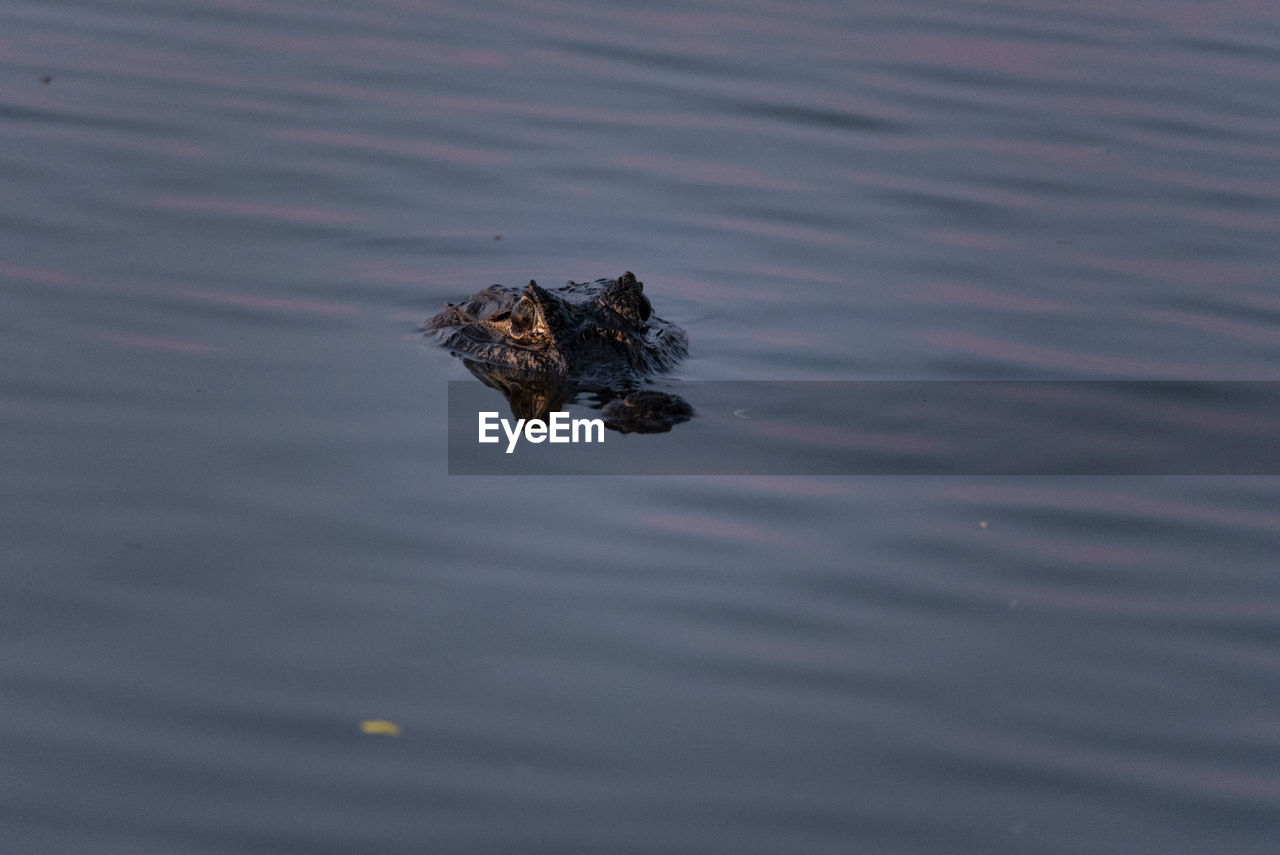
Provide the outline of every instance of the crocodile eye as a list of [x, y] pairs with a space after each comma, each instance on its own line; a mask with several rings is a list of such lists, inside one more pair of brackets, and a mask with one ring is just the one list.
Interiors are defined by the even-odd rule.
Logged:
[[511, 332], [517, 335], [525, 333], [533, 328], [536, 316], [535, 308], [530, 300], [522, 297], [510, 313]]

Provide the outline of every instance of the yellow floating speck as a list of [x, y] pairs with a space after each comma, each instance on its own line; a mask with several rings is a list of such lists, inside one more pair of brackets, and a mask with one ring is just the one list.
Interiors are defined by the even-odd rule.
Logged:
[[401, 730], [398, 724], [387, 720], [365, 720], [360, 723], [361, 731], [366, 734], [396, 736], [400, 735]]

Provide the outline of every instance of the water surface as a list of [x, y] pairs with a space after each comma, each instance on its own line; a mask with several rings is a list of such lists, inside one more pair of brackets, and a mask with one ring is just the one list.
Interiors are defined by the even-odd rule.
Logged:
[[[0, 850], [25, 853], [849, 853], [1272, 853], [1280, 820], [1280, 490], [1274, 477], [448, 477], [445, 387], [468, 373], [417, 331], [440, 305], [492, 284], [593, 279], [635, 270], [660, 313], [689, 330], [692, 353], [667, 382], [908, 380], [1275, 381], [1280, 360], [1280, 13], [1259, 3], [834, 2], [537, 3], [42, 2], [0, 2], [0, 558]], [[396, 721], [398, 738], [362, 734], [366, 719]]]

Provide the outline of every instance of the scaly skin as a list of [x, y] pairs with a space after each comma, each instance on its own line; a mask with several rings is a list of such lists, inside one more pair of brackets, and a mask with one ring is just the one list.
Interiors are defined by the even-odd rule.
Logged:
[[610, 385], [640, 380], [653, 373], [669, 369], [687, 354], [687, 337], [682, 329], [652, 314], [650, 304], [634, 274], [627, 272], [615, 280], [599, 280], [594, 283], [569, 283], [561, 289], [547, 290], [532, 281], [522, 292], [499, 285], [489, 287], [456, 305], [448, 304], [423, 327], [459, 356], [521, 374], [568, 378], [586, 385]]

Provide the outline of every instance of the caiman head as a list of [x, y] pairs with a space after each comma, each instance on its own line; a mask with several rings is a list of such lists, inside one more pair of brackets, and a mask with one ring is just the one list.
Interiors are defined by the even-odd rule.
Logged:
[[458, 304], [450, 304], [424, 325], [426, 330], [436, 332], [442, 343], [464, 357], [503, 369], [526, 374], [588, 374], [603, 361], [618, 361], [640, 371], [648, 370], [643, 354], [651, 307], [639, 281], [629, 271], [603, 287], [592, 298], [578, 303], [543, 288], [532, 280], [520, 293], [495, 285]]

